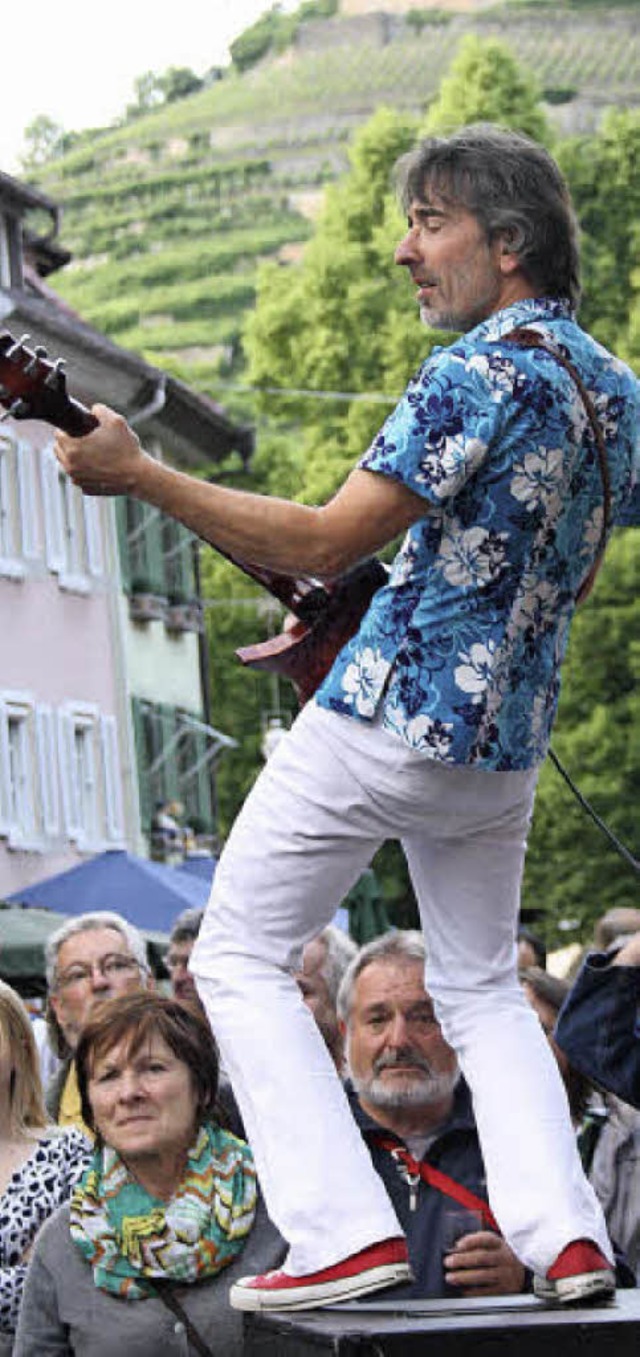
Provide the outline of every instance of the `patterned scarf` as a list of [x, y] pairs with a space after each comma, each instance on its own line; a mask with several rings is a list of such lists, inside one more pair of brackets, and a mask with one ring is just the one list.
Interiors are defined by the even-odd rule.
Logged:
[[116, 1152], [110, 1147], [96, 1147], [90, 1165], [72, 1194], [70, 1205], [71, 1238], [93, 1269], [94, 1282], [99, 1288], [128, 1299], [146, 1299], [155, 1293], [145, 1278], [191, 1283], [215, 1274], [231, 1263], [241, 1250], [253, 1224], [256, 1205], [256, 1175], [250, 1148], [241, 1140], [211, 1123], [199, 1128], [181, 1184], [168, 1204], [154, 1197], [136, 1182]]

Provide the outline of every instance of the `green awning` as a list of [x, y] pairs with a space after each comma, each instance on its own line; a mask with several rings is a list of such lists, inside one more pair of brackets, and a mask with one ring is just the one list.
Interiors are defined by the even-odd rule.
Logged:
[[[43, 995], [46, 991], [45, 974], [45, 946], [49, 935], [66, 922], [68, 917], [58, 912], [35, 907], [5, 906], [0, 905], [0, 977], [25, 996]], [[168, 944], [168, 935], [141, 929], [147, 943], [150, 965], [155, 972], [162, 971], [162, 959]]]

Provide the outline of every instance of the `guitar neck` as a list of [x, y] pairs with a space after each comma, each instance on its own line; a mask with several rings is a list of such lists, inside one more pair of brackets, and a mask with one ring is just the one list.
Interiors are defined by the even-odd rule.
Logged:
[[301, 620], [311, 622], [323, 611], [330, 593], [321, 583], [302, 577], [290, 577], [246, 562], [220, 549], [216, 543], [211, 543], [216, 551], [249, 578], [263, 587], [289, 611]]
[[[26, 348], [27, 335], [17, 342], [7, 330], [0, 333], [0, 404], [4, 405], [8, 416], [18, 420], [32, 419], [45, 421], [73, 437], [83, 437], [98, 426], [98, 421], [88, 408], [68, 394], [62, 361], [53, 363], [48, 360], [44, 349], [38, 346], [33, 350]], [[239, 560], [216, 547], [233, 565], [268, 591], [301, 620], [311, 623], [325, 605], [330, 593], [313, 580], [292, 578]]]

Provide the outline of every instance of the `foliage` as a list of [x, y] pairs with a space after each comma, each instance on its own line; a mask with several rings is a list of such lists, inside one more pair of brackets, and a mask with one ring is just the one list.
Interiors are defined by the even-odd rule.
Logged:
[[[640, 601], [637, 584], [640, 561], [640, 532], [631, 528], [615, 534], [593, 594], [574, 619], [564, 672], [562, 695], [552, 748], [592, 807], [624, 844], [638, 852], [636, 811], [640, 789], [640, 738], [638, 720], [638, 686], [640, 679]], [[548, 941], [556, 945], [563, 940], [557, 924], [562, 920], [576, 920], [581, 937], [590, 937], [595, 919], [611, 906], [637, 905], [637, 878], [581, 807], [554, 767], [547, 763], [541, 777], [525, 873], [523, 901], [526, 906], [544, 909]]]
[[438, 97], [429, 109], [424, 129], [427, 134], [445, 134], [460, 126], [478, 121], [499, 123], [527, 134], [540, 142], [548, 140], [549, 132], [544, 115], [539, 107], [540, 91], [536, 80], [518, 65], [508, 45], [498, 40], [483, 40], [471, 34], [463, 37], [449, 73], [442, 81]]
[[608, 112], [597, 135], [576, 138], [559, 145], [558, 156], [570, 183], [582, 233], [582, 249], [585, 286], [581, 314], [582, 323], [606, 345], [638, 365], [640, 358], [638, 320], [640, 316], [640, 279], [637, 268], [640, 212], [640, 176], [639, 172], [640, 112], [635, 110]]
[[22, 163], [26, 172], [33, 172], [60, 155], [64, 146], [65, 132], [62, 126], [46, 115], [37, 115], [26, 128], [24, 134], [24, 144], [25, 148], [22, 158]]
[[[299, 267], [288, 271], [267, 265], [259, 275], [257, 307], [247, 322], [246, 341], [249, 381], [252, 385], [291, 388], [311, 392], [361, 393], [370, 398], [365, 402], [309, 396], [282, 397], [266, 394], [258, 407], [274, 419], [295, 424], [301, 474], [299, 496], [315, 502], [331, 496], [400, 390], [396, 385], [389, 390], [386, 358], [389, 298], [401, 280], [391, 277], [392, 241], [400, 225], [389, 190], [392, 163], [414, 142], [416, 123], [389, 109], [381, 109], [356, 136], [350, 154], [351, 174], [327, 191], [324, 211]], [[417, 362], [420, 332], [415, 324], [414, 353]], [[372, 393], [388, 398], [381, 403], [370, 399]]]
[[127, 106], [126, 118], [137, 118], [163, 104], [169, 104], [185, 98], [201, 89], [204, 83], [190, 68], [171, 66], [161, 75], [148, 70], [134, 80], [135, 102]]
[[338, 0], [307, 0], [296, 11], [285, 15], [280, 4], [275, 4], [237, 37], [229, 48], [233, 64], [240, 72], [247, 71], [271, 51], [281, 51], [291, 44], [301, 23], [309, 19], [330, 17], [337, 12]]

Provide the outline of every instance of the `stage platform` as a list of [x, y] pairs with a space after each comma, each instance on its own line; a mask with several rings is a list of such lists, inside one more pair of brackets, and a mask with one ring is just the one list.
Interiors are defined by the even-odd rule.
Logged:
[[633, 1357], [640, 1353], [640, 1290], [621, 1290], [612, 1302], [599, 1307], [551, 1308], [531, 1296], [449, 1301], [355, 1302], [321, 1310], [245, 1316], [245, 1357], [317, 1357], [324, 1352], [339, 1357]]

